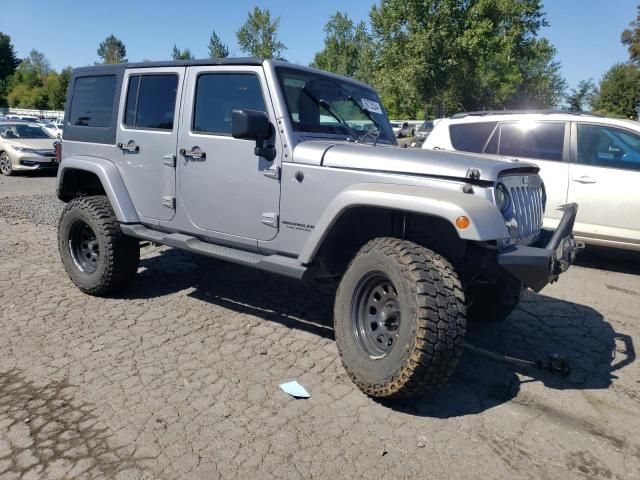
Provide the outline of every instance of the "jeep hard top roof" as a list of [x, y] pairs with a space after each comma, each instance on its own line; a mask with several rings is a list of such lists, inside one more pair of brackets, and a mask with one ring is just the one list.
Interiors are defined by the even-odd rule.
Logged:
[[261, 66], [266, 59], [262, 58], [248, 57], [235, 57], [231, 58], [211, 59], [176, 60], [172, 61], [159, 61], [133, 62], [114, 64], [102, 64], [75, 68], [74, 71], [81, 73], [88, 73], [94, 71], [98, 71], [102, 72], [109, 71], [118, 71], [127, 69], [138, 68], [178, 67], [183, 66], [203, 66], [226, 65], [238, 65]]
[[204, 66], [222, 66], [226, 65], [237, 66], [262, 66], [266, 61], [276, 67], [285, 67], [298, 70], [314, 72], [359, 85], [366, 88], [373, 89], [371, 85], [356, 79], [311, 67], [288, 62], [287, 61], [253, 57], [231, 57], [233, 58], [209, 59], [201, 59], [166, 61], [133, 62], [116, 64], [101, 64], [90, 66], [78, 67], [74, 69], [73, 73], [75, 77], [82, 76], [88, 76], [98, 74], [112, 74], [121, 75], [127, 69], [150, 68], [175, 67]]

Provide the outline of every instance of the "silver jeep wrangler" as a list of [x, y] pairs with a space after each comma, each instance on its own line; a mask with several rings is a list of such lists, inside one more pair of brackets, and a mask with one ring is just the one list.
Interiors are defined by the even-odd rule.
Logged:
[[572, 234], [577, 205], [567, 205], [557, 231], [541, 229], [546, 197], [537, 167], [525, 163], [499, 161], [472, 155], [399, 148], [377, 92], [365, 84], [333, 74], [276, 61], [240, 58], [95, 66], [75, 69], [69, 88], [57, 188], [58, 197], [67, 203], [59, 223], [59, 251], [71, 280], [87, 294], [104, 295], [128, 283], [137, 273], [141, 239], [300, 279], [338, 282], [334, 315], [335, 335], [345, 370], [362, 391], [374, 397], [414, 396], [436, 389], [447, 381], [462, 354], [467, 319], [506, 317], [517, 304], [526, 285], [537, 292], [572, 264], [577, 250]]

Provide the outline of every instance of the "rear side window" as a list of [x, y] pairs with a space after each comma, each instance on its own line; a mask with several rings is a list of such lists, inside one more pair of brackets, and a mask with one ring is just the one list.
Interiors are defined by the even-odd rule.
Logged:
[[173, 130], [174, 116], [178, 78], [174, 73], [165, 75], [152, 75], [130, 76], [124, 118], [124, 125], [131, 128]]
[[497, 122], [480, 122], [482, 123], [454, 124], [449, 126], [450, 135], [452, 146], [457, 150], [478, 153], [482, 153], [492, 132], [497, 124]]
[[219, 73], [215, 74], [202, 74], [198, 77], [196, 87], [194, 115], [192, 129], [195, 132], [231, 135], [231, 117], [233, 109], [248, 109], [262, 111], [266, 111], [264, 100], [259, 80], [256, 75], [239, 73], [235, 74]]
[[561, 161], [563, 152], [565, 127], [565, 123], [540, 122], [523, 121], [519, 122], [501, 124], [499, 155], [546, 160]]
[[101, 76], [94, 76], [78, 77], [75, 81], [69, 117], [69, 122], [73, 125], [77, 126], [98, 127], [107, 127], [111, 125], [113, 114], [113, 108], [116, 86], [116, 75], [103, 75]]

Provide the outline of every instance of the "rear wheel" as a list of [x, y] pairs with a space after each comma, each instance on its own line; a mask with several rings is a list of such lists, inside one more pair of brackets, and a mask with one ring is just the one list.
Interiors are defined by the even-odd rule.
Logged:
[[67, 204], [60, 218], [58, 232], [58, 243], [60, 255], [65, 268], [74, 284], [83, 292], [94, 295], [103, 295], [114, 291], [123, 286], [135, 277], [139, 261], [139, 242], [135, 239], [122, 234], [108, 199], [104, 196], [78, 197]]
[[1, 173], [6, 176], [10, 176], [13, 174], [13, 170], [11, 160], [7, 153], [6, 152], [2, 152], [1, 154], [0, 152], [0, 173]]
[[453, 372], [461, 355], [466, 328], [464, 297], [458, 276], [449, 262], [433, 252], [412, 242], [391, 238], [378, 238], [367, 243], [354, 258], [342, 279], [336, 295], [335, 312], [335, 335], [344, 368], [357, 386], [365, 393], [373, 397], [394, 398], [418, 396], [441, 387]]

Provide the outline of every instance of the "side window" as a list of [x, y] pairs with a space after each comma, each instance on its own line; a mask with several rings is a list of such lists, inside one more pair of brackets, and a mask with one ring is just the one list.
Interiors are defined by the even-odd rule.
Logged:
[[505, 123], [501, 125], [499, 152], [500, 155], [546, 160], [558, 161], [562, 160], [565, 130], [565, 123], [521, 121], [512, 123]]
[[480, 123], [454, 124], [449, 126], [450, 136], [453, 147], [457, 150], [476, 153], [482, 153], [492, 132], [498, 122], [478, 122]]
[[69, 118], [69, 122], [73, 125], [77, 126], [100, 127], [110, 127], [113, 115], [113, 107], [116, 85], [116, 75], [103, 75], [101, 76], [89, 76], [76, 78], [74, 86]]
[[150, 74], [139, 76], [130, 76], [125, 109], [124, 122], [125, 126], [132, 128], [172, 130], [173, 126], [178, 78], [175, 74]]
[[192, 128], [194, 132], [231, 135], [231, 117], [233, 109], [246, 109], [266, 111], [265, 105], [259, 80], [255, 74], [249, 73], [209, 73], [198, 76], [196, 87], [194, 113]]
[[584, 124], [577, 124], [577, 137], [578, 163], [591, 165], [640, 171], [640, 135], [622, 129]]

